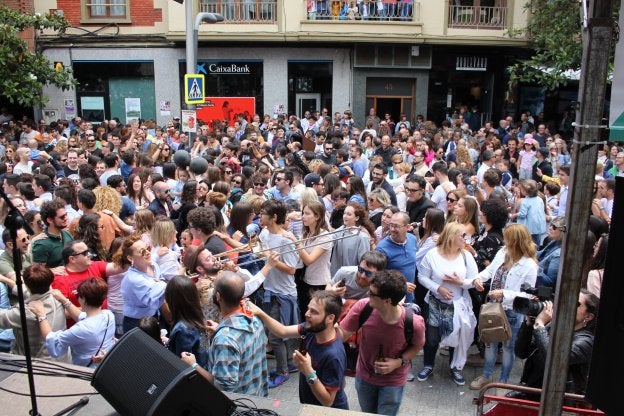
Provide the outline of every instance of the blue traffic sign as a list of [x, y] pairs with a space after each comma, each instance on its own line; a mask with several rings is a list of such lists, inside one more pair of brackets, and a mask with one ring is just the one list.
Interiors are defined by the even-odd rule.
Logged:
[[205, 101], [205, 79], [203, 74], [185, 74], [185, 104], [203, 104]]

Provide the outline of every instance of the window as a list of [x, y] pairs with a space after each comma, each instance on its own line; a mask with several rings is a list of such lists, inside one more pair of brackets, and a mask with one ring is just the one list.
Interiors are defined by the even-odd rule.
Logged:
[[82, 23], [90, 23], [103, 21], [112, 22], [126, 22], [130, 23], [129, 8], [129, 0], [82, 0]]

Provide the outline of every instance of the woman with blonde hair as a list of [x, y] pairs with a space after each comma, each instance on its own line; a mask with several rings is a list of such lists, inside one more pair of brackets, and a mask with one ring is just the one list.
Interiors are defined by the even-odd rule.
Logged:
[[466, 228], [466, 243], [472, 245], [472, 239], [479, 231], [479, 222], [478, 218], [479, 214], [479, 208], [477, 200], [474, 197], [466, 196], [459, 199], [455, 205], [453, 212], [455, 216], [455, 221], [463, 224]]
[[367, 201], [368, 200], [369, 215], [368, 216], [370, 221], [374, 224], [375, 228], [381, 226], [381, 218], [384, 210], [387, 206], [391, 205], [391, 199], [388, 193], [383, 189], [381, 188], [377, 188], [368, 193]]
[[171, 219], [164, 217], [159, 217], [154, 223], [151, 232], [151, 238], [153, 246], [152, 255], [152, 261], [158, 265], [161, 271], [162, 279], [169, 280], [178, 274], [179, 267], [180, 249], [176, 243], [176, 230], [175, 225]]
[[[513, 302], [516, 297], [530, 298], [532, 296], [520, 290], [523, 284], [535, 286], [538, 268], [536, 257], [536, 247], [527, 228], [521, 224], [511, 224], [503, 231], [505, 246], [499, 250], [489, 266], [480, 273], [477, 284], [492, 280], [488, 296], [491, 302], [501, 302], [511, 328], [512, 336], [510, 340], [502, 343], [503, 357], [501, 373], [499, 380], [503, 383], [507, 382], [515, 360], [514, 347], [516, 338], [524, 317], [523, 315], [513, 310]], [[499, 348], [499, 343], [493, 343], [486, 345], [483, 375], [476, 378], [469, 387], [473, 390], [479, 390], [486, 384], [490, 383]]]
[[468, 348], [472, 344], [476, 322], [468, 289], [474, 287], [480, 291], [484, 289], [477, 278], [478, 270], [474, 258], [464, 250], [466, 232], [466, 228], [463, 224], [456, 222], [447, 224], [439, 235], [435, 248], [428, 252], [419, 266], [418, 280], [430, 292], [425, 299], [429, 306], [429, 312], [426, 329], [426, 343], [424, 349], [424, 367], [416, 374], [419, 381], [426, 381], [433, 372], [437, 350], [440, 344], [449, 346], [450, 373], [453, 380], [457, 385], [464, 385], [465, 381], [462, 374], [462, 370], [466, 361]]

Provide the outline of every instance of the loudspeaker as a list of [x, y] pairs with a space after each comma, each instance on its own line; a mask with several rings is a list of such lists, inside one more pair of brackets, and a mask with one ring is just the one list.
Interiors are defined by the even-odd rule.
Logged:
[[235, 409], [233, 402], [206, 379], [139, 328], [135, 328], [124, 335], [109, 352], [93, 374], [91, 385], [123, 416], [170, 416], [212, 415], [216, 416], [231, 415]]

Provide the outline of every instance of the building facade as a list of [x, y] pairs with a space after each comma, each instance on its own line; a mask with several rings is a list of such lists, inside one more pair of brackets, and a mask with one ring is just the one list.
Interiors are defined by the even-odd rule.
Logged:
[[[458, 105], [477, 106], [485, 118], [498, 118], [505, 110], [506, 68], [527, 50], [526, 40], [507, 36], [508, 29], [524, 27], [527, 18], [521, 0], [380, 0], [194, 0], [194, 12], [220, 12], [226, 19], [221, 23], [200, 25], [197, 51], [198, 71], [206, 76], [206, 97], [229, 97], [253, 102], [255, 113], [271, 115], [282, 110], [300, 115], [306, 110], [353, 111], [355, 121], [362, 121], [371, 106], [380, 114], [388, 112], [397, 120], [402, 112], [412, 121], [418, 113], [437, 121]], [[49, 97], [48, 108], [57, 109], [62, 116], [80, 115], [95, 120], [130, 117], [155, 118], [160, 125], [184, 109], [185, 41], [185, 6], [173, 1], [152, 0], [35, 0], [35, 11], [63, 13], [72, 26], [60, 35], [43, 33], [36, 41], [50, 61], [73, 67], [78, 86], [69, 92], [46, 87], [44, 94]]]

